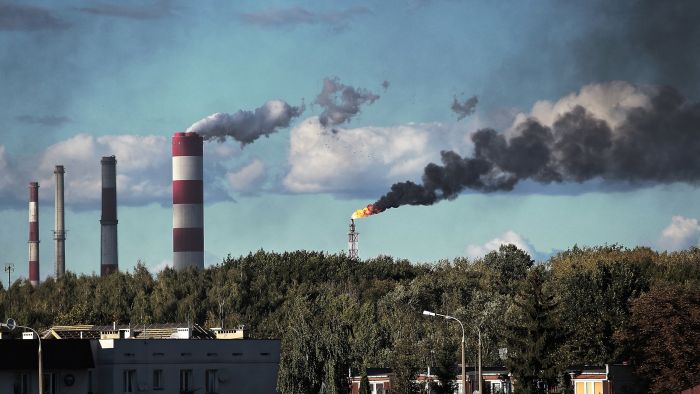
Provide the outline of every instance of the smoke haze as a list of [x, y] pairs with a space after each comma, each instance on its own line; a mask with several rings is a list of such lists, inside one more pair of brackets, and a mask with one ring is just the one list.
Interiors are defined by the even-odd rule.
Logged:
[[271, 100], [253, 111], [241, 110], [234, 113], [215, 113], [195, 123], [187, 129], [187, 132], [197, 132], [206, 140], [215, 139], [221, 143], [228, 137], [238, 141], [243, 145], [252, 143], [262, 136], [267, 136], [289, 126], [292, 119], [301, 115], [305, 109], [304, 105], [297, 107], [291, 106], [283, 100]]
[[[331, 126], [341, 124], [349, 121], [360, 112], [360, 108], [364, 103], [373, 104], [380, 96], [362, 88], [356, 88], [342, 84], [338, 78], [325, 78], [323, 84], [322, 90], [314, 102], [324, 109], [319, 118], [323, 126]], [[385, 89], [388, 88], [388, 82], [386, 81]]]

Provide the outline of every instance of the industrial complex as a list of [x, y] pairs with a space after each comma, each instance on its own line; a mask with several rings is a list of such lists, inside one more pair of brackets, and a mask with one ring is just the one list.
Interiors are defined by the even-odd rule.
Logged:
[[[204, 269], [203, 146], [203, 138], [195, 132], [176, 132], [172, 138], [172, 192], [173, 214], [173, 268], [179, 270], [192, 267]], [[101, 229], [100, 242], [100, 275], [106, 276], [119, 270], [118, 252], [117, 185], [117, 159], [114, 155], [101, 157], [101, 212], [100, 225]], [[54, 276], [59, 279], [66, 271], [65, 245], [67, 231], [65, 226], [64, 177], [66, 170], [63, 165], [56, 165], [54, 170], [55, 188], [54, 193], [55, 215], [53, 235], [54, 245]], [[29, 183], [29, 234], [28, 245], [29, 281], [34, 286], [38, 285], [40, 278], [39, 237], [39, 183], [34, 181]]]

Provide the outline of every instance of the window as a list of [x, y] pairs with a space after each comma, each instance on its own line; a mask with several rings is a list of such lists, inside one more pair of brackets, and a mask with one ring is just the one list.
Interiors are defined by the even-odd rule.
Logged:
[[582, 382], [578, 381], [580, 382], [576, 382], [576, 387], [575, 394], [603, 394], [602, 381], [588, 381]]
[[180, 370], [180, 392], [187, 392], [191, 390], [192, 376], [192, 370], [188, 369], [184, 370]]
[[29, 394], [29, 378], [27, 374], [26, 373], [22, 373], [22, 374], [17, 375], [15, 383], [14, 392], [14, 393], [21, 394]]
[[374, 394], [385, 394], [384, 385], [383, 381], [379, 383], [371, 383], [371, 393]]
[[217, 392], [217, 370], [211, 369], [209, 369], [205, 371], [205, 380], [206, 394], [216, 394]]
[[502, 386], [500, 382], [492, 382], [491, 384], [491, 388], [490, 392], [493, 394], [501, 394], [503, 393], [502, 388]]
[[132, 393], [136, 392], [136, 370], [123, 370], [123, 393]]
[[153, 371], [153, 390], [163, 390], [163, 370], [159, 369], [157, 369]]
[[54, 373], [44, 373], [43, 376], [43, 393], [48, 394], [55, 394], [57, 393], [57, 389], [56, 374]]

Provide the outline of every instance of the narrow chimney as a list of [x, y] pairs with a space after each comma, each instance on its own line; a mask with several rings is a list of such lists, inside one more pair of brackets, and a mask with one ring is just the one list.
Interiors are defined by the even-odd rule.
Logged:
[[29, 238], [28, 242], [29, 246], [29, 279], [32, 286], [38, 286], [40, 278], [39, 263], [39, 207], [38, 192], [39, 186], [38, 182], [30, 182], [29, 187]]
[[177, 131], [172, 138], [172, 158], [173, 180], [172, 184], [173, 198], [173, 265], [176, 270], [180, 270], [193, 266], [200, 269], [204, 269], [204, 236], [203, 197], [203, 138], [195, 132], [182, 133]]
[[65, 272], [65, 239], [64, 208], [64, 165], [56, 165], [54, 173], [55, 175], [55, 227], [54, 231], [55, 249], [55, 274], [56, 278], [60, 278]]
[[101, 276], [105, 276], [118, 271], [117, 214], [116, 170], [116, 160], [115, 156], [107, 156], [101, 158], [102, 180], [102, 211], [100, 223], [101, 225], [101, 263], [100, 268]]

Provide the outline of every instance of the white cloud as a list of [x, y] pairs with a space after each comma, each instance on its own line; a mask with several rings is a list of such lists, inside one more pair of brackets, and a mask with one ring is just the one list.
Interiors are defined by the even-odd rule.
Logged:
[[[65, 166], [65, 202], [68, 207], [95, 206], [101, 200], [101, 157], [114, 155], [117, 159], [117, 184], [119, 205], [136, 205], [154, 203], [168, 204], [171, 200], [171, 145], [169, 137], [153, 135], [112, 135], [95, 137], [84, 132], [50, 145], [35, 156], [18, 160], [7, 154], [5, 147], [0, 144], [0, 199], [6, 204], [21, 206], [26, 204], [27, 182], [36, 181], [40, 182], [40, 200], [53, 203], [54, 173], [55, 165]], [[242, 152], [239, 146], [226, 142], [222, 143], [205, 143], [205, 176], [213, 180], [205, 185], [205, 195], [210, 201], [228, 197], [220, 188], [230, 159], [234, 159]], [[37, 163], [33, 167], [26, 163]]]
[[257, 188], [265, 181], [266, 175], [266, 170], [265, 165], [260, 159], [253, 159], [251, 162], [237, 170], [226, 173], [226, 179], [229, 186], [236, 191], [245, 193], [254, 191]]
[[700, 245], [700, 225], [697, 219], [691, 218], [686, 218], [682, 216], [673, 216], [670, 224], [663, 230], [659, 239], [659, 245], [668, 250], [678, 250]]
[[524, 251], [534, 258], [537, 252], [533, 246], [525, 239], [517, 233], [511, 230], [509, 230], [496, 238], [492, 239], [481, 245], [468, 245], [465, 250], [466, 255], [470, 258], [480, 258], [492, 251], [497, 251], [500, 247], [502, 245], [512, 244]]
[[575, 107], [579, 105], [584, 107], [597, 118], [607, 121], [612, 129], [622, 123], [630, 109], [638, 107], [649, 108], [651, 95], [655, 92], [655, 88], [634, 85], [623, 81], [613, 81], [611, 82], [586, 85], [577, 93], [572, 93], [554, 102], [545, 100], [537, 101], [529, 114], [521, 113], [517, 115], [513, 123], [512, 132], [515, 126], [527, 118], [532, 117], [536, 118], [544, 125], [551, 126], [559, 116], [571, 111]]
[[65, 192], [67, 204], [80, 204], [99, 201], [101, 197], [101, 173], [100, 160], [102, 156], [116, 155], [117, 159], [117, 185], [119, 202], [128, 204], [167, 200], [170, 195], [170, 158], [169, 141], [164, 136], [146, 136], [124, 135], [95, 137], [87, 134], [79, 134], [48, 147], [41, 156], [37, 173], [40, 184], [45, 187], [53, 187], [55, 165], [62, 164], [65, 168]]
[[430, 162], [440, 162], [439, 150], [452, 149], [463, 152], [471, 150], [471, 141], [464, 127], [460, 125], [449, 126], [441, 123], [409, 124], [387, 127], [336, 128], [332, 131], [323, 127], [317, 116], [306, 119], [293, 129], [290, 136], [289, 171], [283, 181], [286, 190], [297, 193], [314, 193], [319, 192], [344, 193], [383, 192], [394, 182], [408, 180], [419, 180], [425, 166]]

